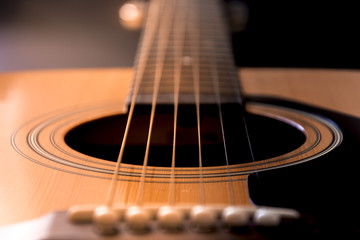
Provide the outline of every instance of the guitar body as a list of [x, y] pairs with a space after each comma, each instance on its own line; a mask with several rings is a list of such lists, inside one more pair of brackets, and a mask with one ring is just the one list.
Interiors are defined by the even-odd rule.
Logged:
[[[68, 112], [90, 106], [109, 103], [120, 103], [120, 113], [123, 109], [124, 103], [132, 76], [132, 70], [109, 69], [105, 70], [53, 71], [2, 74], [1, 81], [2, 116], [8, 116], [8, 118], [2, 118], [1, 147], [3, 152], [1, 174], [1, 182], [4, 183], [2, 190], [1, 217], [1, 224], [12, 223], [24, 220], [28, 220], [55, 210], [65, 209], [74, 204], [103, 202], [106, 195], [108, 180], [82, 176], [78, 174], [73, 174], [43, 166], [28, 160], [13, 149], [11, 142], [11, 135], [20, 127], [29, 121], [58, 115], [59, 113]], [[87, 119], [79, 120], [80, 124]], [[21, 102], [21, 106], [16, 104]]]
[[[0, 143], [1, 155], [0, 182], [0, 224], [10, 224], [33, 219], [53, 211], [65, 210], [74, 205], [103, 203], [106, 199], [107, 192], [111, 177], [110, 173], [114, 167], [115, 163], [88, 156], [69, 147], [64, 140], [66, 133], [75, 127], [92, 120], [116, 114], [126, 114], [126, 98], [131, 83], [132, 69], [98, 69], [96, 70], [60, 70], [32, 72], [6, 73], [0, 76], [0, 104], [1, 122]], [[359, 197], [357, 191], [358, 176], [356, 172], [359, 156], [357, 152], [360, 145], [360, 109], [358, 105], [360, 101], [360, 71], [346, 71], [288, 69], [243, 69], [240, 73], [243, 90], [250, 103], [267, 103], [317, 114], [333, 121], [343, 132], [343, 142], [334, 150], [314, 160], [298, 165], [252, 174], [246, 182], [247, 175], [232, 178], [236, 203], [252, 206], [253, 202], [258, 205], [295, 208], [301, 212], [311, 224], [303, 231], [310, 231], [314, 236], [335, 233], [359, 235], [358, 205]], [[146, 203], [163, 205], [168, 200], [169, 184], [165, 184], [157, 174], [166, 173], [167, 169], [149, 167], [149, 172], [155, 175], [145, 183], [144, 199]], [[134, 167], [129, 170], [129, 176], [122, 176], [114, 202], [129, 204], [135, 201], [139, 184], [136, 180], [140, 170]], [[205, 198], [209, 204], [230, 204], [228, 184], [217, 177], [205, 183]], [[185, 180], [179, 179], [176, 188], [175, 203], [180, 204], [191, 204], [196, 205], [199, 201], [200, 184]], [[215, 168], [208, 168], [205, 173], [217, 173]], [[79, 166], [89, 166], [103, 171], [96, 171]], [[65, 158], [67, 162], [58, 162]]]

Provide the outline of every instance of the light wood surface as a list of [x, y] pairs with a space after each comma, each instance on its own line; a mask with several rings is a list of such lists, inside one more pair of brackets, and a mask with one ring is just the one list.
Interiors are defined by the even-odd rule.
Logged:
[[[30, 161], [16, 152], [11, 144], [11, 137], [13, 133], [30, 123], [53, 117], [89, 106], [118, 103], [119, 109], [125, 104], [125, 100], [132, 77], [132, 69], [97, 69], [85, 70], [63, 70], [5, 73], [0, 75], [0, 124], [1, 128], [0, 137], [1, 164], [0, 173], [0, 224], [11, 223], [31, 219], [55, 210], [64, 210], [72, 205], [98, 203], [104, 203], [109, 179], [89, 177], [81, 175], [86, 170], [78, 170], [78, 174], [55, 170]], [[360, 117], [360, 110], [358, 106], [360, 99], [360, 73], [355, 71], [297, 70], [263, 69], [243, 69], [241, 75], [245, 93], [250, 94], [261, 94], [279, 96], [354, 115]], [[205, 184], [205, 195], [208, 203], [230, 203], [228, 188], [228, 183], [219, 182], [211, 184]], [[197, 203], [199, 199], [199, 184], [192, 184], [184, 182], [176, 184], [177, 192], [176, 201], [180, 203]], [[169, 185], [158, 183], [146, 186], [144, 195], [148, 202], [157, 203], [163, 203], [165, 197], [158, 193], [168, 192]], [[243, 204], [251, 204], [248, 196], [247, 189], [246, 174], [233, 182], [235, 191], [236, 202]], [[127, 204], [136, 195], [138, 186], [137, 182], [128, 182], [124, 185], [120, 185], [116, 200]], [[40, 140], [46, 134], [46, 129], [39, 135]], [[60, 142], [61, 134], [54, 137], [56, 141]], [[42, 161], [38, 155], [34, 154], [33, 158]], [[49, 147], [49, 153], [58, 151]], [[100, 159], [96, 164], [105, 164]], [[20, 139], [23, 132], [19, 131]]]
[[240, 73], [245, 94], [256, 95], [274, 96], [309, 104], [328, 109], [360, 117], [360, 71], [356, 70], [336, 70], [314, 69], [257, 69], [243, 69]]
[[[1, 156], [0, 180], [1, 184], [0, 213], [0, 224], [9, 223], [33, 218], [46, 213], [51, 209], [56, 210], [65, 209], [70, 203], [82, 203], [84, 198], [88, 202], [104, 201], [106, 190], [103, 186], [103, 182], [93, 178], [84, 178], [80, 176], [59, 171], [52, 171], [28, 160], [18, 154], [10, 144], [10, 138], [13, 132], [23, 124], [30, 120], [55, 111], [68, 108], [72, 109], [94, 104], [123, 101], [126, 97], [132, 74], [132, 70], [106, 69], [100, 70], [79, 70], [11, 73], [2, 74], [0, 82], [0, 108], [1, 116], [0, 120], [1, 130], [0, 146]], [[90, 190], [86, 190], [90, 186]]]

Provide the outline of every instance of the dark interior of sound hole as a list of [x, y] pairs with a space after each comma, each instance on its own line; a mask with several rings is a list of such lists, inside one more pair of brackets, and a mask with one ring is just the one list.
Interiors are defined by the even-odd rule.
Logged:
[[[256, 161], [269, 158], [289, 152], [301, 146], [305, 140], [304, 134], [293, 126], [273, 119], [250, 114], [243, 115], [242, 107], [238, 104], [223, 104], [221, 107], [224, 129], [222, 130], [218, 106], [214, 104], [205, 104], [200, 106], [201, 112], [200, 122], [201, 136], [201, 153], [203, 166], [223, 166], [228, 162], [234, 164], [249, 162], [253, 161], [251, 151]], [[98, 158], [111, 161], [116, 161], [118, 156], [127, 119], [127, 114], [106, 117], [87, 122], [72, 129], [65, 135], [65, 142], [76, 151]], [[196, 108], [193, 104], [183, 104], [179, 106], [176, 139], [175, 167], [199, 167], [199, 156]], [[172, 159], [173, 139], [174, 109], [172, 105], [159, 105], [156, 109], [148, 161], [148, 166], [170, 167]], [[135, 165], [143, 165], [146, 141], [148, 135], [151, 106], [147, 105], [137, 105], [132, 120], [122, 162]], [[246, 134], [249, 133], [251, 148]], [[246, 121], [247, 131], [244, 122], [244, 118]], [[223, 139], [225, 135], [225, 145]]]

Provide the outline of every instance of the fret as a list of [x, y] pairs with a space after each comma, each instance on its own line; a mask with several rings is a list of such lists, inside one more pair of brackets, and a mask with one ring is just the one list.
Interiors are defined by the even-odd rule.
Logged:
[[[237, 78], [237, 76], [232, 74], [233, 73], [225, 70], [227, 69], [219, 69], [219, 75], [221, 75], [221, 79], [220, 80], [219, 79], [220, 83], [222, 78], [223, 79], [227, 79], [224, 81], [229, 81], [234, 80], [230, 78]], [[153, 81], [153, 77], [155, 72], [154, 69], [147, 69], [143, 76], [142, 80], [143, 82], [148, 81]], [[162, 74], [163, 79], [171, 79], [173, 78], [175, 73], [173, 69], [168, 68], [168, 69], [163, 71], [163, 76]], [[206, 79], [212, 77], [211, 73], [206, 68], [202, 68], [202, 70], [200, 70], [200, 78]], [[191, 71], [183, 71], [181, 75], [185, 77], [189, 80], [192, 76], [191, 75]]]
[[[226, 94], [231, 93], [229, 94], [233, 94], [237, 93], [233, 90], [232, 86], [221, 86], [220, 85], [219, 90], [221, 94]], [[161, 87], [162, 92], [164, 92], [168, 93], [173, 92], [174, 86], [173, 84], [163, 84]], [[203, 94], [203, 92], [209, 93], [209, 92], [213, 93], [215, 92], [213, 86], [211, 85], [202, 85], [200, 88]], [[193, 93], [194, 89], [193, 86], [189, 85], [184, 85], [179, 88], [184, 92], [188, 92], [192, 91]], [[154, 86], [147, 86], [145, 85], [140, 91], [140, 93], [148, 93], [148, 94], [152, 93], [152, 87]]]
[[[215, 34], [219, 34], [223, 32], [221, 31], [217, 32], [214, 34], [214, 30], [211, 31], [207, 30], [200, 30], [201, 36], [202, 37], [210, 36], [213, 41], [217, 42], [217, 44], [221, 45], [222, 43], [225, 47], [227, 43], [222, 42], [225, 41], [223, 40], [227, 41], [229, 37], [220, 35], [215, 35]], [[180, 40], [176, 39], [174, 39], [170, 37], [168, 41], [174, 44], [179, 44]], [[187, 39], [186, 43], [193, 43], [193, 41], [189, 39]], [[158, 41], [158, 39], [154, 39], [154, 41], [152, 42], [157, 43]], [[185, 33], [188, 34], [188, 32]], [[141, 49], [141, 48], [142, 47], [138, 48]]]
[[[199, 88], [200, 94], [202, 95], [215, 95], [213, 80], [214, 61], [219, 85], [219, 92], [222, 98], [226, 95], [230, 96], [229, 99], [238, 99], [233, 97], [239, 94], [239, 85], [237, 76], [237, 72], [232, 54], [230, 42], [226, 24], [223, 16], [220, 2], [216, 0], [191, 0], [187, 15], [177, 16], [175, 15], [185, 11], [174, 11], [175, 13], [171, 20], [172, 22], [167, 41], [167, 46], [160, 46], [161, 40], [157, 30], [149, 48], [143, 49], [143, 43], [140, 44], [136, 58], [136, 70], [141, 65], [143, 70], [139, 87], [139, 95], [147, 95], [152, 94], [155, 74], [159, 70], [157, 64], [158, 52], [164, 50], [164, 62], [161, 71], [161, 76], [159, 90], [159, 99], [172, 99], [168, 97], [161, 97], [161, 95], [168, 95], [174, 93], [175, 82], [175, 69], [179, 63], [175, 56], [176, 49], [182, 48], [182, 54], [183, 58], [181, 68], [181, 79], [179, 93], [187, 95], [194, 93], [194, 83], [193, 68], [195, 67], [192, 62], [193, 52], [193, 46], [198, 43], [190, 36], [190, 30], [188, 25], [185, 29], [183, 39], [179, 39], [178, 28], [173, 27], [185, 24], [187, 21], [197, 25], [199, 30], [199, 37], [200, 45], [197, 47], [198, 51], [198, 58]], [[192, 4], [200, 4], [201, 8], [196, 13], [195, 8]], [[141, 57], [146, 49], [146, 58]], [[165, 4], [171, 4], [172, 1], [165, 1]], [[149, 98], [139, 96], [141, 100]], [[160, 16], [159, 21], [161, 22], [163, 16]], [[150, 11], [148, 18], [152, 18]], [[182, 21], [174, 23], [175, 20]], [[216, 98], [213, 96], [213, 102]], [[176, 2], [181, 0], [173, 0]], [[206, 97], [210, 100], [210, 96]]]
[[[220, 86], [225, 85], [233, 86], [231, 82], [233, 78], [230, 76], [225, 76], [221, 78], [219, 82]], [[208, 80], [212, 77], [209, 75], [201, 75], [199, 80], [202, 85], [206, 85], [207, 84], [212, 85], [212, 83]], [[183, 75], [182, 78], [181, 85], [186, 84], [193, 84], [193, 79], [192, 81], [191, 75]], [[168, 76], [163, 76], [161, 80], [162, 84], [174, 83], [173, 82], [173, 74], [172, 74]], [[143, 86], [150, 85], [154, 84], [153, 83], [152, 79], [153, 80], [152, 76], [148, 77], [144, 77], [143, 80]]]
[[[167, 85], [165, 86], [172, 85], [173, 87], [174, 83], [172, 80], [173, 79], [163, 79], [165, 78], [161, 79], [162, 83], [162, 85]], [[181, 83], [181, 86], [188, 85], [192, 85], [193, 83], [191, 79], [190, 80], [186, 77], [184, 77]], [[200, 79], [200, 84], [205, 86], [210, 85], [212, 86], [211, 82], [210, 84], [209, 82], [209, 78], [204, 78]], [[220, 87], [224, 87], [229, 86], [227, 87], [234, 86], [228, 81], [223, 81], [219, 83]], [[144, 87], [153, 86], [153, 82], [150, 80], [146, 81], [144, 81], [142, 85]]]
[[[230, 87], [220, 87], [218, 91], [222, 94], [226, 95], [229, 94], [236, 94], [236, 92]], [[209, 93], [214, 94], [216, 93], [213, 88], [213, 86], [201, 86], [201, 93]], [[188, 86], [184, 86], [180, 87], [182, 93], [192, 93], [195, 91], [194, 90], [193, 86], [186, 85]], [[174, 87], [170, 85], [169, 86], [163, 85], [162, 84], [161, 89], [162, 93], [173, 93], [173, 89]], [[151, 87], [145, 87], [141, 89], [140, 93], [151, 94], [152, 92]]]
[[[233, 89], [233, 87], [234, 87], [232, 83], [229, 83], [224, 81], [220, 83], [219, 84], [219, 88], [228, 88]], [[211, 86], [212, 88], [214, 87], [211, 83], [207, 83], [209, 82], [209, 79], [204, 79], [200, 81], [200, 87], [206, 87]], [[184, 79], [183, 78], [180, 86], [182, 87], [184, 86], [188, 86], [192, 87], [193, 83], [191, 80]], [[173, 86], [174, 88], [174, 84], [173, 82], [168, 80], [163, 80], [161, 86], [159, 87], [164, 86]], [[143, 89], [147, 87], [153, 87], [153, 83], [149, 81], [143, 83], [141, 89]], [[232, 90], [235, 91], [235, 90], [236, 89]], [[174, 90], [173, 88], [172, 90]]]
[[[233, 69], [229, 67], [223, 66], [225, 67], [217, 67], [218, 74], [219, 76], [219, 80], [220, 82], [225, 79], [229, 81], [237, 81], [237, 75], [233, 73]], [[168, 69], [163, 71], [163, 78], [166, 79], [173, 79], [175, 74], [173, 70], [170, 68], [174, 66], [175, 65], [170, 65], [168, 64], [164, 66]], [[211, 72], [209, 72], [210, 68], [210, 66], [201, 66], [200, 74], [200, 78], [205, 79], [212, 78]], [[146, 70], [143, 77], [144, 82], [146, 78], [148, 82], [149, 81], [153, 78], [154, 74], [154, 68], [150, 68], [152, 69], [146, 69]], [[184, 70], [182, 73], [182, 77], [183, 75], [187, 77], [187, 79], [192, 79], [192, 72], [189, 70]]]
[[[234, 63], [232, 59], [229, 59], [227, 55], [223, 54], [218, 57], [217, 58], [218, 65], [226, 65], [230, 63]], [[209, 62], [209, 57], [213, 57], [212, 56], [211, 54], [206, 52], [204, 48], [204, 51], [200, 51], [200, 55], [199, 57], [200, 63], [202, 66], [205, 62]], [[157, 58], [155, 54], [150, 54], [150, 55], [147, 61], [146, 60], [147, 65], [146, 63], [147, 66], [155, 65], [156, 63], [155, 61]], [[174, 63], [174, 56], [170, 53], [166, 55], [165, 60], [169, 61], [173, 63]], [[169, 62], [165, 62], [166, 65]], [[191, 57], [189, 56], [184, 56], [187, 57]]]
[[[209, 69], [211, 65], [208, 63], [207, 63], [205, 58], [200, 58], [198, 59], [202, 60], [199, 65], [200, 71], [203, 71]], [[220, 65], [221, 64], [217, 64], [217, 69], [221, 70], [230, 71], [236, 69], [232, 66], [230, 66], [226, 64]], [[175, 65], [173, 62], [169, 62], [164, 64], [164, 71], [166, 71], [168, 69], [174, 69]], [[153, 71], [156, 67], [156, 63], [148, 63], [146, 66], [146, 70]], [[223, 62], [224, 63], [232, 63], [232, 61]], [[182, 66], [185, 67], [190, 67], [188, 66]]]
[[[219, 54], [216, 55], [217, 59], [218, 65], [224, 65], [233, 64], [233, 59], [229, 58], [229, 54], [225, 54], [222, 50], [218, 50]], [[203, 64], [204, 62], [209, 61], [209, 57], [211, 57], [213, 53], [209, 53], [204, 47], [204, 49], [200, 49], [199, 53], [200, 57], [199, 55], [200, 64]], [[150, 52], [148, 59], [144, 62], [138, 62], [138, 64], [146, 64], [146, 66], [148, 66], [155, 65], [157, 57], [155, 53]], [[165, 64], [169, 63], [167, 61], [174, 63], [174, 56], [172, 52], [168, 50], [166, 53], [165, 60], [166, 60]], [[184, 56], [187, 57], [191, 57], [189, 56]]]
[[[228, 50], [228, 49], [224, 47], [220, 48], [221, 47], [214, 47], [212, 51], [217, 53], [217, 59], [222, 60], [229, 60], [229, 54], [224, 52]], [[200, 61], [207, 58], [207, 57], [212, 54], [208, 52], [207, 49], [208, 48], [201, 48], [199, 49], [200, 57]], [[146, 62], [153, 63], [156, 58], [156, 52], [154, 51], [150, 52], [149, 53], [149, 57]], [[166, 52], [166, 58], [172, 60], [173, 62], [174, 58], [173, 49], [168, 49]], [[169, 46], [169, 48], [174, 48], [171, 46]]]

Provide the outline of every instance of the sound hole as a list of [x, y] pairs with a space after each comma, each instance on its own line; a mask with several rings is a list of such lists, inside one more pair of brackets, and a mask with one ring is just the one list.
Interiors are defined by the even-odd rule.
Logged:
[[[252, 162], [250, 144], [256, 160], [261, 160], [281, 155], [296, 149], [304, 143], [305, 137], [303, 133], [291, 125], [273, 119], [250, 114], [243, 115], [242, 107], [238, 104], [223, 104], [222, 107], [225, 142], [229, 164]], [[73, 149], [84, 154], [109, 161], [116, 161], [122, 140], [127, 118], [127, 114], [106, 117], [87, 122], [72, 129], [65, 135], [65, 142]], [[213, 104], [202, 104], [201, 109], [200, 125], [201, 133], [201, 150], [203, 166], [221, 166], [226, 165], [224, 142], [219, 114], [218, 106]], [[182, 103], [179, 107], [176, 141], [176, 167], [199, 167], [199, 155], [196, 113], [195, 105]], [[157, 105], [150, 147], [148, 166], [170, 167], [172, 159], [174, 109], [172, 105]], [[151, 105], [136, 105], [122, 162], [135, 165], [143, 165], [145, 147], [148, 133]], [[244, 119], [246, 119], [250, 140], [249, 144]]]

